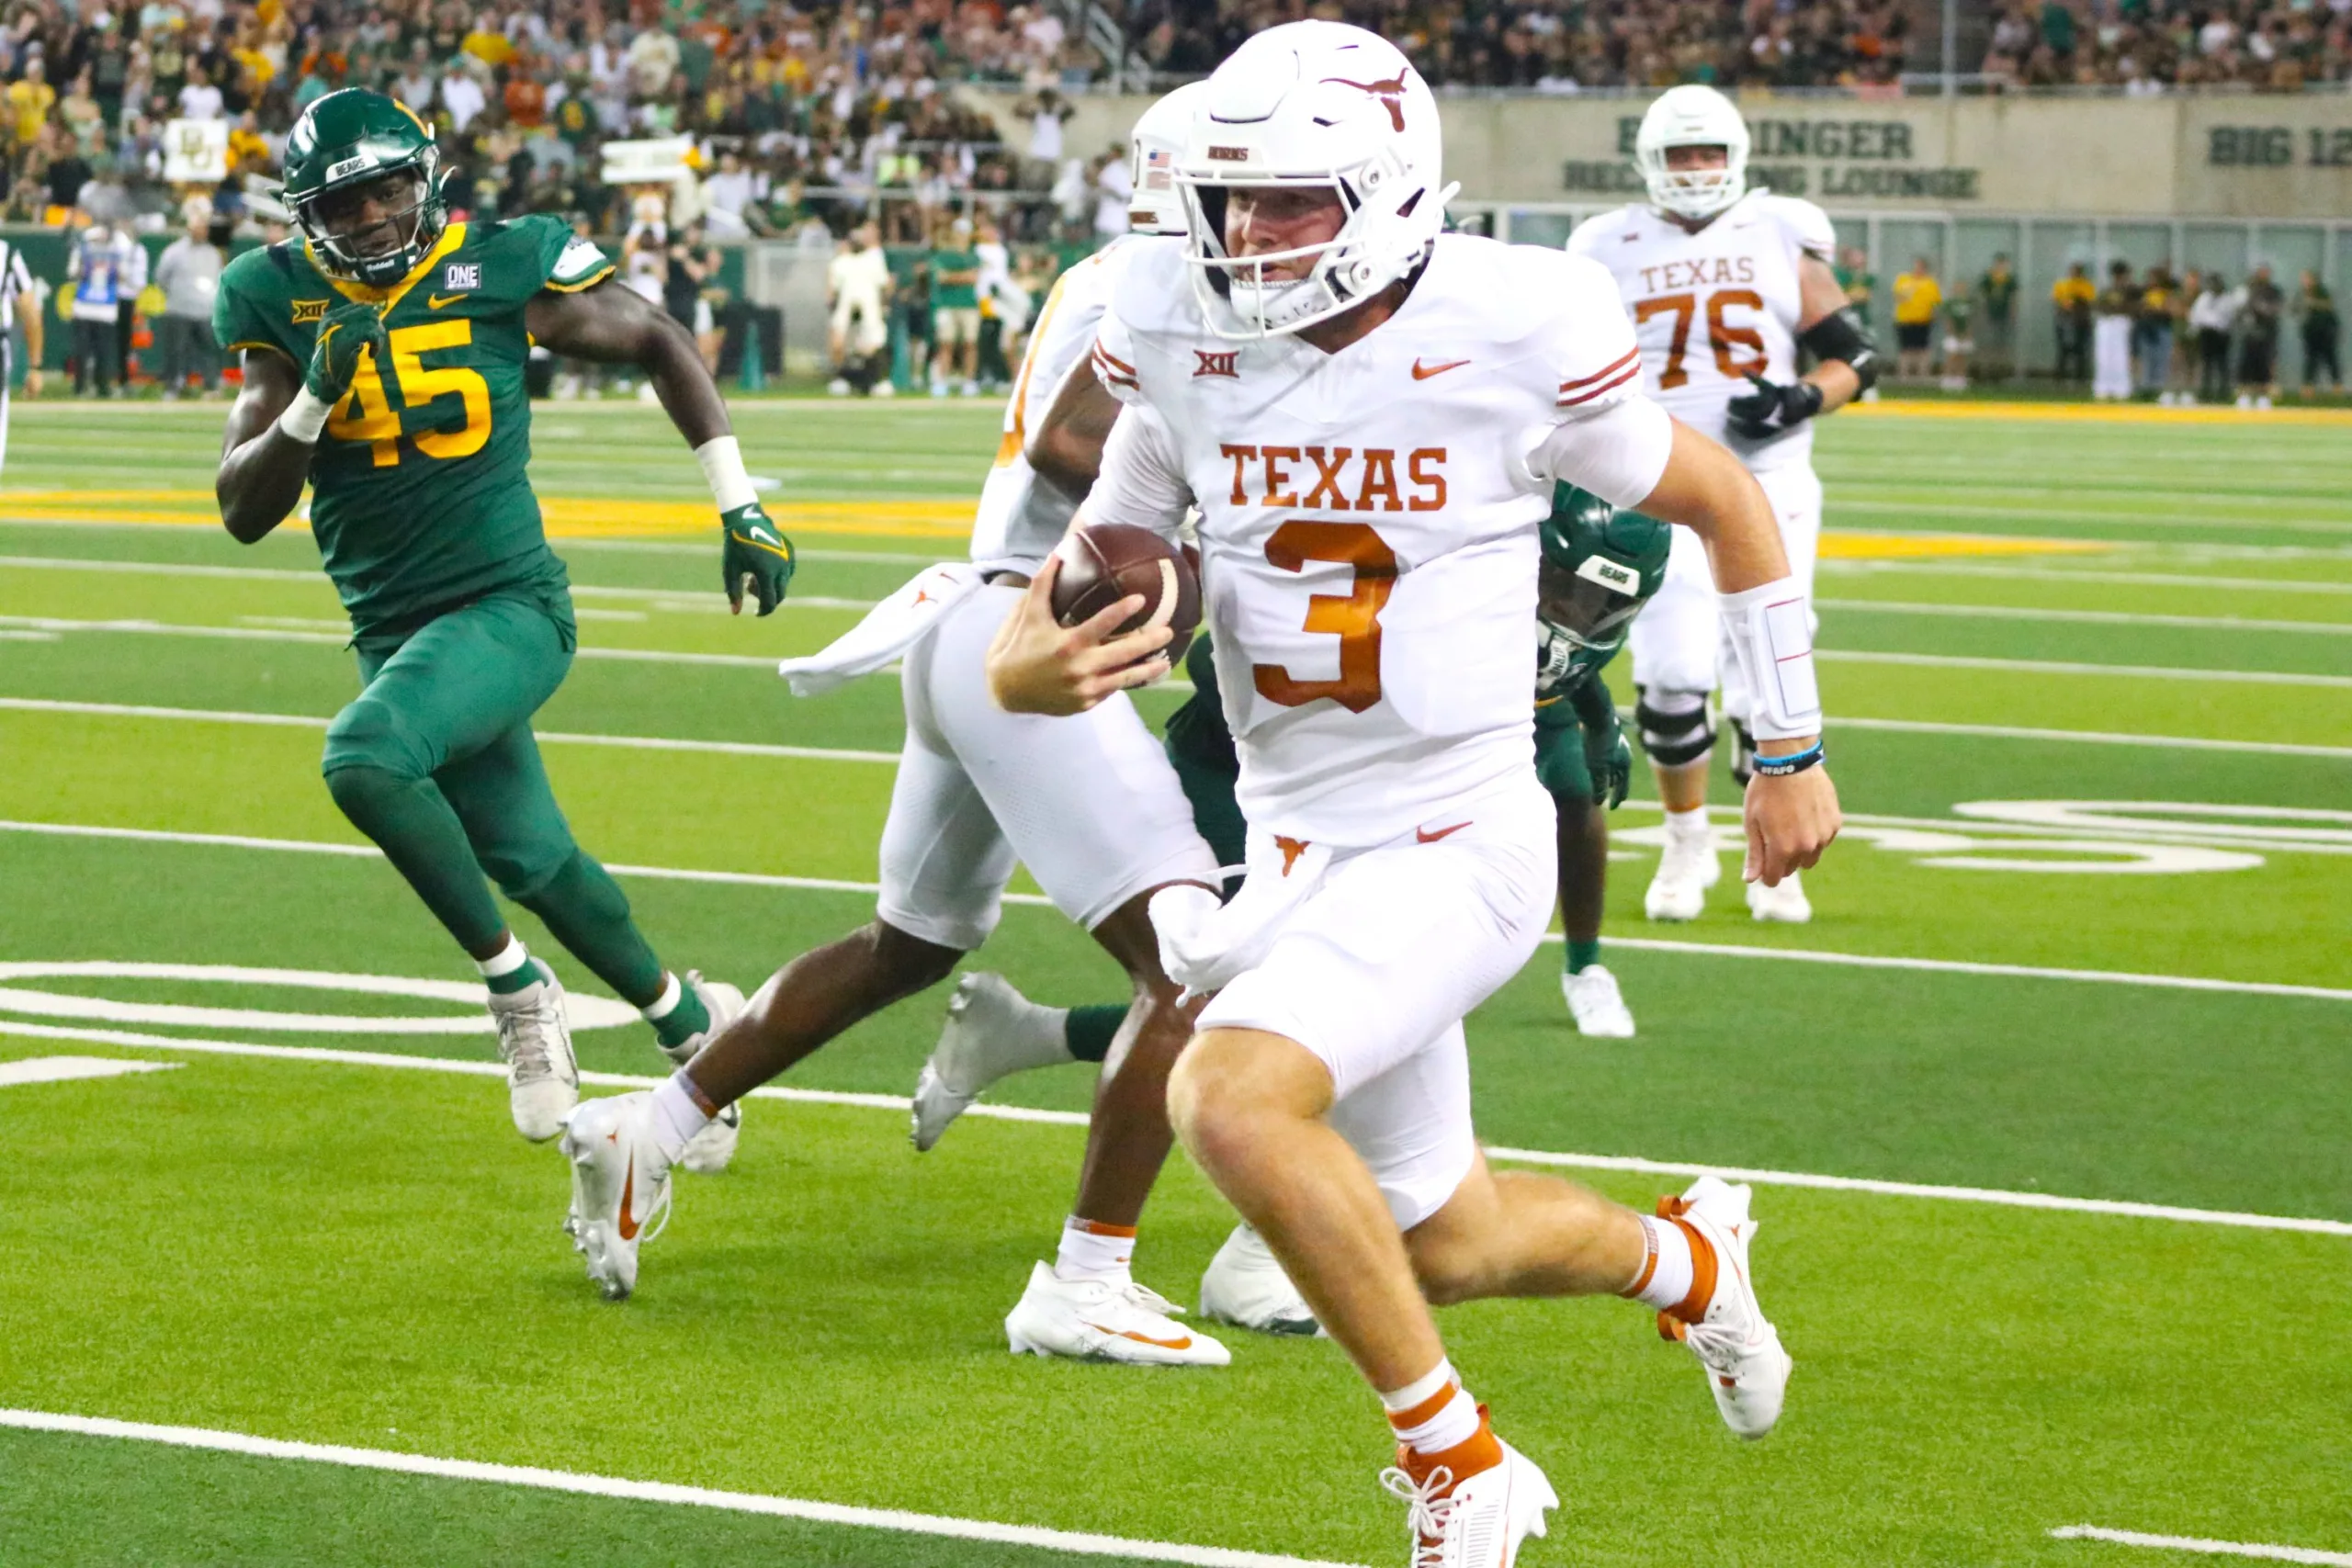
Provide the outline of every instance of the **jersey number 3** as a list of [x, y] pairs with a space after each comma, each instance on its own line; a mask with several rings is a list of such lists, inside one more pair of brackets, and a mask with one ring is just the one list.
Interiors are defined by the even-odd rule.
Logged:
[[[459, 367], [426, 368], [420, 358], [427, 351], [464, 346], [471, 342], [471, 321], [461, 318], [393, 329], [389, 334], [392, 380], [404, 408], [419, 408], [440, 397], [459, 396], [466, 419], [461, 429], [422, 431], [412, 437], [417, 449], [431, 458], [452, 459], [471, 456], [485, 446], [491, 432], [491, 399], [486, 380], [475, 370]], [[374, 468], [396, 466], [400, 460], [401, 418], [386, 400], [383, 377], [371, 355], [361, 363], [349, 392], [328, 420], [327, 434], [340, 440], [370, 442]]]
[[1381, 701], [1380, 666], [1382, 632], [1378, 618], [1395, 586], [1398, 566], [1394, 552], [1371, 526], [1358, 523], [1293, 520], [1277, 526], [1265, 547], [1269, 562], [1281, 571], [1298, 572], [1310, 561], [1346, 565], [1353, 569], [1351, 591], [1343, 595], [1311, 595], [1302, 630], [1339, 637], [1339, 677], [1335, 680], [1298, 680], [1279, 664], [1253, 664], [1253, 683], [1261, 695], [1283, 706], [1296, 706], [1326, 697], [1354, 713], [1363, 713]]
[[[1727, 325], [1724, 313], [1726, 308], [1736, 306], [1760, 310], [1765, 301], [1754, 289], [1719, 289], [1708, 295], [1705, 309], [1709, 340], [1717, 370], [1724, 378], [1736, 381], [1751, 373], [1762, 374], [1769, 362], [1762, 335], [1755, 327]], [[1671, 314], [1675, 317], [1667, 361], [1657, 383], [1660, 390], [1670, 390], [1685, 385], [1690, 378], [1683, 364], [1693, 321], [1698, 310], [1698, 296], [1691, 291], [1641, 299], [1634, 307], [1636, 326], [1657, 315]], [[1735, 359], [1735, 349], [1746, 348], [1753, 357]]]

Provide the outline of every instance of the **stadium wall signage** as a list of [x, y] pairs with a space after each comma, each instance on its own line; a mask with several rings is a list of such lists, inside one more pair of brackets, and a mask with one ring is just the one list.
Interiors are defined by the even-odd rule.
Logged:
[[[2204, 95], [2168, 97], [1973, 96], [1846, 100], [1758, 94], [1739, 98], [1755, 140], [1750, 167], [1758, 183], [1842, 210], [1903, 211], [2341, 220], [2352, 211], [2352, 118], [2341, 95]], [[1641, 97], [1526, 95], [1441, 96], [1449, 173], [1469, 200], [1593, 207], [1640, 198], [1644, 191], [1630, 161]], [[1146, 97], [1092, 96], [1078, 98], [1068, 145], [1098, 147], [1125, 138]], [[996, 118], [1014, 145], [1026, 147], [1028, 118], [1015, 113], [1016, 95], [964, 90], [962, 96]]]

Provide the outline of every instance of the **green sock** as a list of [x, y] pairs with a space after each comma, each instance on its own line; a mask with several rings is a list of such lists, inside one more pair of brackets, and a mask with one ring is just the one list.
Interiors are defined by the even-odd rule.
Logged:
[[648, 1021], [655, 1028], [660, 1043], [665, 1047], [674, 1048], [710, 1028], [711, 1019], [699, 996], [681, 980], [673, 976], [669, 981], [678, 987], [678, 996], [666, 1011], [655, 1016], [660, 1001], [643, 1010]]
[[[510, 934], [507, 948], [490, 961], [478, 961], [487, 987], [492, 995], [513, 995], [539, 982], [544, 973], [538, 964], [530, 958], [523, 943]], [[502, 972], [495, 974], [490, 972], [492, 965], [501, 966]]]
[[1576, 974], [1598, 963], [1600, 959], [1601, 944], [1599, 938], [1589, 941], [1569, 941], [1566, 944], [1566, 968], [1567, 973]]
[[[632, 920], [627, 897], [602, 866], [583, 852], [575, 852], [570, 861], [539, 889], [517, 900], [539, 917], [554, 937], [594, 975], [631, 1005], [640, 1008], [655, 1005], [665, 992], [667, 978], [663, 966]], [[708, 1021], [696, 1001], [692, 1015]]]
[[1101, 1063], [1105, 1059], [1115, 1034], [1126, 1017], [1128, 1007], [1123, 1004], [1081, 1006], [1069, 1010], [1065, 1025], [1065, 1040], [1070, 1055], [1077, 1060]]

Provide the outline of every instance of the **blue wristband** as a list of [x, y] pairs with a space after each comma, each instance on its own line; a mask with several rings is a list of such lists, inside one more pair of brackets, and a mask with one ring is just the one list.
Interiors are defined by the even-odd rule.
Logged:
[[1771, 777], [1790, 776], [1823, 763], [1826, 754], [1823, 741], [1817, 739], [1811, 747], [1798, 752], [1772, 757], [1758, 754], [1753, 757], [1750, 766], [1756, 774]]

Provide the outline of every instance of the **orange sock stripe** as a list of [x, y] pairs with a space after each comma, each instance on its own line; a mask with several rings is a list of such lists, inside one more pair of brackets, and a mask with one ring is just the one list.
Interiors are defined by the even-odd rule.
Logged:
[[707, 1116], [716, 1118], [723, 1108], [695, 1083], [689, 1072], [682, 1068], [673, 1075], [699, 1110]]
[[1715, 1292], [1718, 1271], [1718, 1260], [1713, 1246], [1698, 1229], [1683, 1219], [1677, 1217], [1671, 1221], [1685, 1234], [1692, 1253], [1692, 1285], [1690, 1293], [1670, 1311], [1671, 1315], [1686, 1323], [1695, 1324], [1702, 1321], [1706, 1308]]
[[1502, 1450], [1486, 1407], [1480, 1405], [1478, 1428], [1471, 1437], [1454, 1447], [1432, 1453], [1423, 1453], [1400, 1445], [1399, 1464], [1417, 1483], [1423, 1482], [1442, 1466], [1450, 1472], [1449, 1492], [1459, 1483], [1502, 1462]]
[[1424, 1401], [1406, 1410], [1389, 1413], [1388, 1420], [1398, 1432], [1421, 1426], [1435, 1418], [1461, 1390], [1463, 1385], [1457, 1381], [1450, 1381], [1445, 1386]]
[[1123, 1226], [1104, 1224], [1073, 1216], [1072, 1223], [1080, 1232], [1097, 1235], [1132, 1239], [1137, 1235], [1137, 1227], [1131, 1225]]
[[1640, 1225], [1645, 1246], [1645, 1257], [1637, 1272], [1632, 1282], [1619, 1292], [1622, 1297], [1637, 1300], [1643, 1292], [1647, 1289], [1655, 1274], [1658, 1257], [1657, 1238], [1649, 1224], [1645, 1223]]

